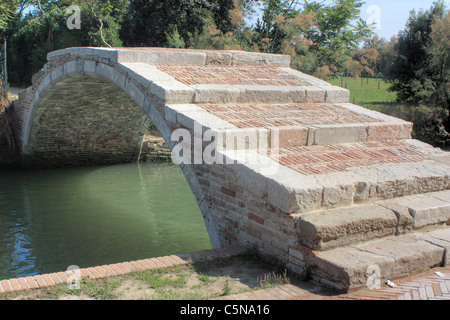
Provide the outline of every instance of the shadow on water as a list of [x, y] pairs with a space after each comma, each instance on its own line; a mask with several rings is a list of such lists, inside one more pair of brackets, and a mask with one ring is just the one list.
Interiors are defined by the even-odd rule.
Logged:
[[86, 267], [199, 250], [210, 249], [209, 239], [200, 211], [193, 195], [180, 169], [176, 165], [165, 163], [150, 163], [69, 169], [41, 170], [0, 170], [0, 279], [66, 270], [71, 265]]

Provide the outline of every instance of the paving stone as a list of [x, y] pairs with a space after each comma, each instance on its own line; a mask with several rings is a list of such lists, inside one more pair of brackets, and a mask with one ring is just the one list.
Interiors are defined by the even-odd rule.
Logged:
[[426, 195], [417, 195], [415, 196], [411, 196], [391, 201], [406, 207], [410, 210], [411, 215], [414, 219], [414, 228], [419, 228], [424, 227], [430, 225], [446, 223], [450, 217], [450, 203], [441, 200], [435, 197], [430, 196]]
[[324, 281], [329, 285], [341, 290], [347, 290], [364, 286], [371, 280], [370, 267], [375, 267], [379, 272], [379, 276], [384, 280], [392, 278], [398, 275], [404, 274], [441, 264], [443, 259], [444, 249], [429, 243], [421, 239], [415, 235], [404, 235], [406, 236], [390, 237], [385, 239], [370, 241], [366, 243], [347, 247], [343, 247], [321, 252], [315, 257], [307, 257], [312, 271], [315, 277], [320, 281]]
[[390, 210], [377, 205], [368, 205], [339, 209], [329, 210], [321, 212], [315, 212], [302, 215], [298, 221], [297, 231], [301, 242], [309, 246], [311, 249], [321, 251], [378, 238], [394, 235], [397, 229], [398, 221], [397, 217], [394, 212]]
[[389, 274], [385, 275], [386, 280], [397, 275], [405, 274], [428, 267], [440, 266], [443, 261], [444, 250], [443, 248], [432, 244], [422, 239], [416, 235], [402, 235], [404, 236], [392, 237], [381, 240], [369, 242], [365, 244], [357, 245], [355, 247], [361, 250], [375, 254], [386, 256], [392, 258], [395, 262]]

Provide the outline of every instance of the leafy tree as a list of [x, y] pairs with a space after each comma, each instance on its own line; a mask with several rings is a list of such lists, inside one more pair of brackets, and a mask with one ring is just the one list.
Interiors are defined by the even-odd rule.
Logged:
[[411, 11], [410, 16], [405, 29], [399, 33], [394, 48], [395, 57], [390, 66], [386, 71], [385, 77], [392, 82], [390, 90], [397, 92], [398, 100], [404, 102], [419, 102], [420, 98], [417, 94], [417, 84], [413, 83], [420, 78], [419, 71], [426, 67], [430, 57], [429, 51], [426, 48], [430, 45], [431, 39], [432, 27], [435, 20], [443, 17], [445, 10], [444, 1], [434, 2], [430, 10], [417, 12]]
[[176, 29], [183, 41], [189, 47], [189, 39], [191, 34], [201, 33], [208, 18], [212, 16], [217, 27], [226, 32], [232, 29], [232, 23], [229, 11], [234, 8], [234, 0], [167, 0], [163, 1], [157, 0], [130, 0], [130, 4], [128, 13], [122, 27], [121, 36], [126, 46], [168, 46], [167, 36]]
[[356, 78], [363, 76], [367, 77], [370, 76], [375, 76], [376, 74], [377, 61], [380, 54], [377, 49], [373, 48], [355, 48], [352, 59], [349, 59], [346, 63], [347, 72], [351, 75]]
[[263, 13], [262, 20], [257, 22], [255, 41], [261, 44], [259, 50], [276, 53], [290, 53], [294, 58], [293, 66], [303, 71], [322, 77], [335, 76], [344, 70], [346, 61], [350, 58], [353, 50], [359, 43], [372, 33], [370, 26], [360, 18], [360, 12], [363, 2], [359, 0], [333, 0], [331, 4], [325, 4], [324, 2], [310, 1], [276, 0], [263, 0]]
[[245, 23], [244, 20], [253, 12], [249, 6], [250, 1], [246, 2], [243, 0], [233, 0], [234, 6], [233, 8], [229, 10], [230, 25], [231, 29], [227, 28], [228, 31], [221, 30], [217, 25], [212, 12], [205, 11], [203, 18], [204, 21], [202, 30], [197, 31], [193, 34], [189, 32], [189, 47], [199, 49], [232, 50], [258, 51], [258, 50], [252, 40], [253, 32]]
[[346, 62], [351, 56], [353, 50], [358, 44], [372, 33], [370, 26], [360, 17], [361, 7], [365, 3], [359, 0], [335, 0], [332, 5], [326, 6], [317, 2], [305, 3], [304, 10], [305, 13], [311, 12], [315, 13], [314, 27], [309, 29], [305, 33], [305, 37], [310, 40], [315, 44], [311, 49], [318, 55], [319, 66], [328, 66], [332, 76], [337, 75], [343, 68]]
[[[71, 0], [45, 1], [41, 0], [36, 8], [22, 18], [17, 18], [9, 31], [8, 38], [9, 45], [8, 58], [9, 80], [16, 85], [29, 85], [32, 75], [38, 71], [46, 62], [46, 56], [48, 52], [68, 47], [85, 46], [122, 46], [119, 36], [120, 23], [128, 4], [128, 0]], [[68, 30], [67, 21], [71, 13], [66, 11], [69, 5], [78, 5], [81, 11], [81, 29]]]
[[432, 29], [430, 36], [430, 42], [425, 51], [428, 56], [428, 60], [425, 66], [417, 72], [418, 78], [412, 82], [412, 87], [421, 103], [440, 108], [449, 111], [449, 116], [444, 124], [447, 132], [450, 132], [450, 10], [442, 18], [438, 18], [433, 22]]

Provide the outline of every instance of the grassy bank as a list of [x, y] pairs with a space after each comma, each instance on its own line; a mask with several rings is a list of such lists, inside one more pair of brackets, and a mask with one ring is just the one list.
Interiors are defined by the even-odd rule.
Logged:
[[209, 261], [197, 261], [170, 268], [163, 268], [137, 272], [100, 279], [94, 279], [84, 278], [79, 284], [79, 288], [69, 288], [66, 283], [38, 289], [31, 289], [23, 291], [0, 294], [0, 300], [203, 300], [277, 286], [290, 283], [308, 285], [304, 280], [290, 274], [281, 266], [265, 260], [252, 252], [252, 250], [242, 255], [224, 259], [217, 259]]
[[350, 77], [345, 77], [341, 78], [334, 79], [330, 82], [334, 85], [346, 88], [350, 91], [350, 102], [355, 104], [364, 105], [370, 103], [389, 103], [394, 104], [396, 97], [396, 93], [388, 91], [389, 83], [386, 82], [380, 79], [370, 78], [363, 78], [357, 79]]
[[365, 78], [357, 79], [348, 77], [334, 79], [330, 82], [334, 85], [346, 88], [350, 91], [350, 102], [364, 107], [373, 110], [414, 123], [412, 136], [414, 138], [444, 149], [447, 150], [450, 148], [450, 143], [448, 135], [442, 131], [442, 126], [440, 125], [447, 116], [446, 111], [440, 109], [418, 104], [414, 104], [400, 103], [396, 101], [396, 93], [388, 90], [390, 84], [382, 80], [371, 78], [369, 79]]

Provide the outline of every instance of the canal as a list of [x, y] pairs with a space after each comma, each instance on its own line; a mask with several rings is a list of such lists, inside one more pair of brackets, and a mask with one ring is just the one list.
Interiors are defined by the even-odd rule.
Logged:
[[211, 247], [202, 216], [194, 197], [180, 169], [172, 163], [147, 163], [81, 168], [42, 170], [0, 169], [0, 280], [17, 277], [61, 271], [65, 271], [71, 265], [87, 267], [207, 249]]

